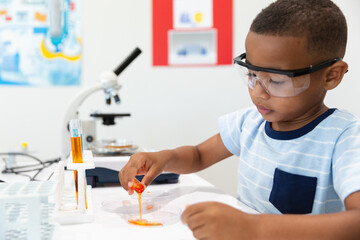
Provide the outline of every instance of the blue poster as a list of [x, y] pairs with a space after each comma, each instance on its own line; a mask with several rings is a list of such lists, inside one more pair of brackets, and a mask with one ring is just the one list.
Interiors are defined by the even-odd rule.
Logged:
[[81, 67], [81, 58], [80, 15], [81, 11], [80, 0], [0, 0], [0, 84], [5, 85], [40, 86], [55, 86], [80, 85]]

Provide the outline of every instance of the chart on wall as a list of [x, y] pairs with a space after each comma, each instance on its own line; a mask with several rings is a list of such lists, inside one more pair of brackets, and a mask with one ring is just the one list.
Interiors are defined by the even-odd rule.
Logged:
[[232, 10], [233, 0], [153, 0], [152, 12], [153, 16], [153, 66], [180, 66], [219, 65], [232, 64], [232, 28], [233, 24], [232, 15]]
[[80, 24], [81, 0], [0, 0], [0, 84], [5, 85], [40, 86], [55, 86], [80, 85], [81, 67], [81, 40], [80, 36], [81, 28]]

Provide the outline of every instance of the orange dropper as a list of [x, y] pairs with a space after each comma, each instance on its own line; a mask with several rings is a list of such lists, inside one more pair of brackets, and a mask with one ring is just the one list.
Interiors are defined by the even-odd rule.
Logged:
[[141, 183], [137, 183], [134, 188], [135, 192], [138, 192], [136, 193], [140, 194], [145, 190], [145, 186]]

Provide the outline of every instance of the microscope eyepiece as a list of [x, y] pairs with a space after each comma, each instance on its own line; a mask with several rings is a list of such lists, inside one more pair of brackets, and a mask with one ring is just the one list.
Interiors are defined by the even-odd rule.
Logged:
[[120, 99], [118, 95], [116, 95], [118, 94], [114, 95], [114, 100], [116, 104], [119, 104], [120, 103]]
[[136, 47], [124, 61], [114, 70], [114, 72], [118, 77], [120, 73], [133, 61], [140, 55], [142, 51], [137, 47]]
[[105, 93], [106, 103], [108, 105], [112, 104], [111, 103], [111, 97], [109, 93]]

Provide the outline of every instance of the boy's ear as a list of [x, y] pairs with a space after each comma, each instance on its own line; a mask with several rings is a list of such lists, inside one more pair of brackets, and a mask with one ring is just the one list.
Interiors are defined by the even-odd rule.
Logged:
[[339, 61], [335, 63], [328, 68], [325, 73], [325, 81], [324, 86], [326, 90], [330, 90], [333, 89], [339, 85], [342, 80], [344, 75], [347, 71], [348, 69], [348, 65], [346, 62], [342, 61]]

